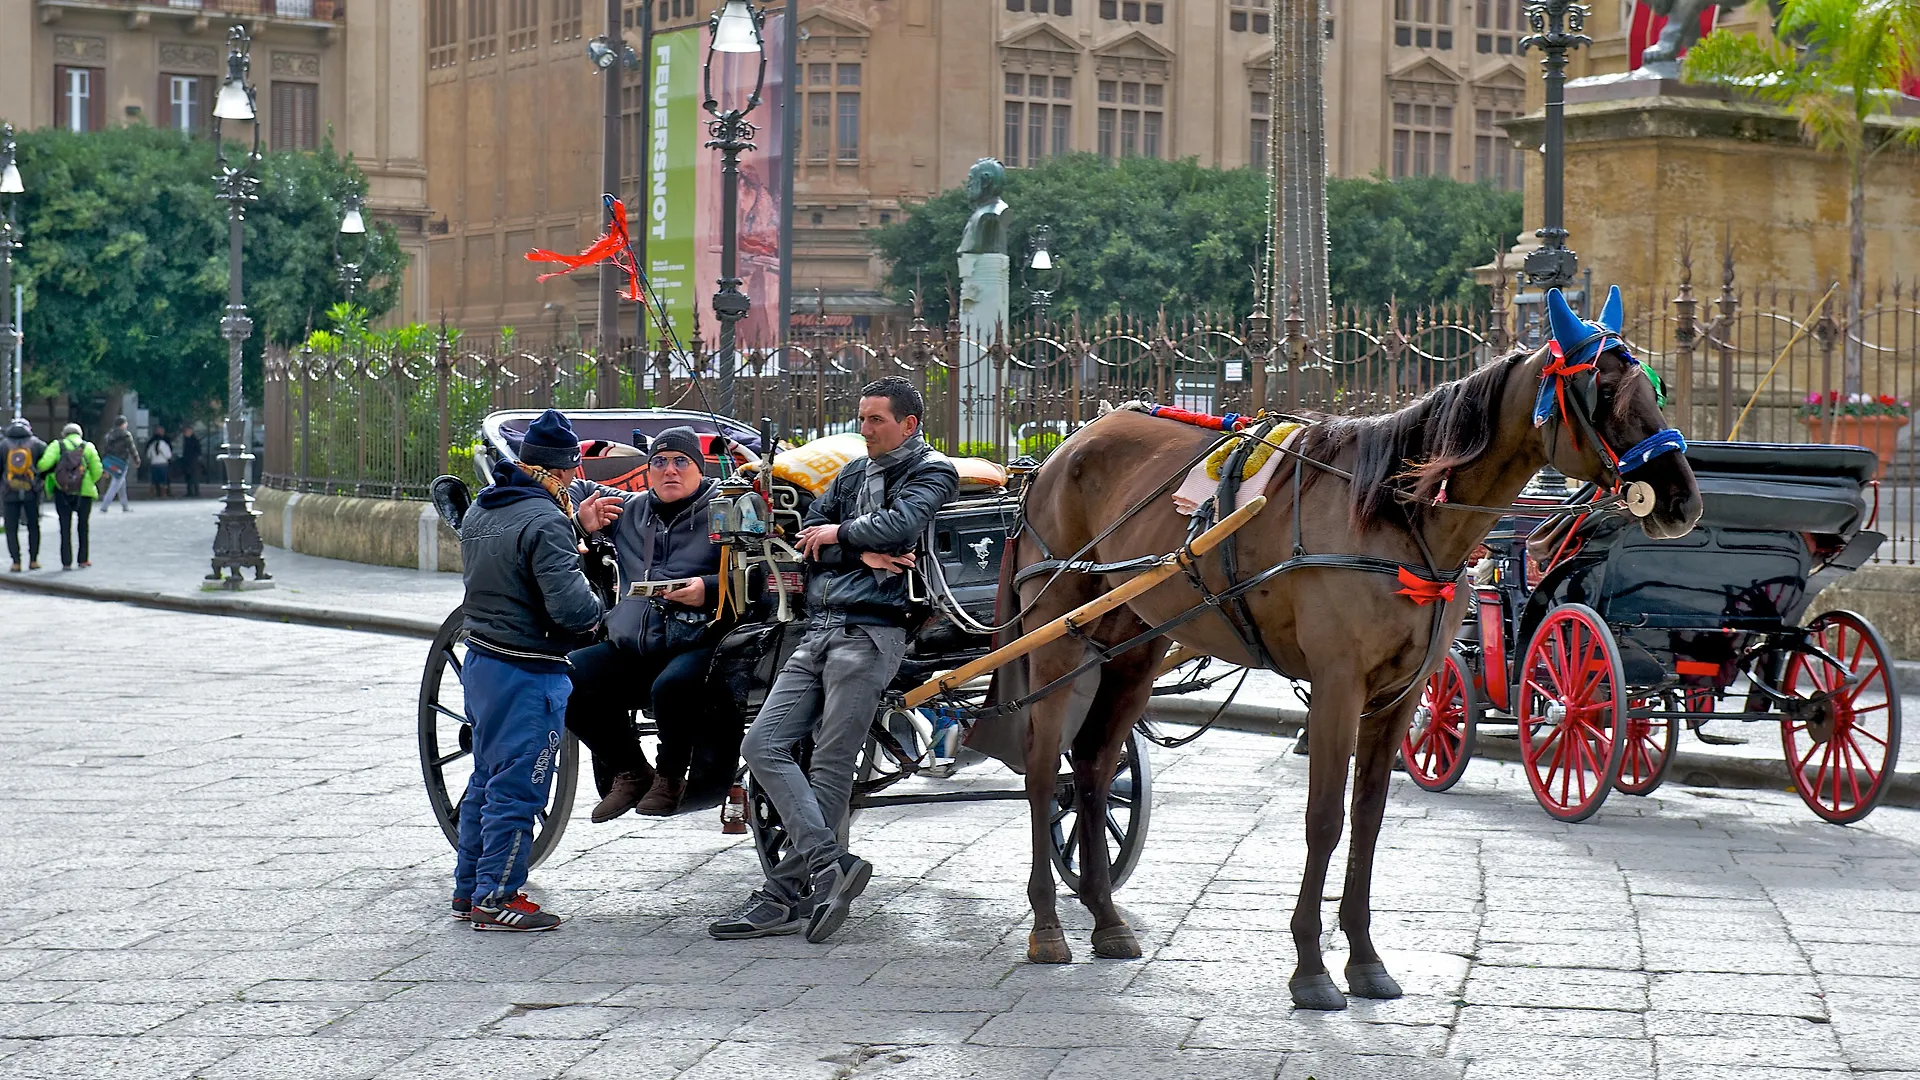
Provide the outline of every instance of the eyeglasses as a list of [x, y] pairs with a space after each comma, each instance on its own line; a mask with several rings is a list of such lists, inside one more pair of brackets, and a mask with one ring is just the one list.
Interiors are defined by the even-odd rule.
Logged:
[[689, 457], [679, 454], [653, 456], [648, 463], [650, 468], [660, 470], [681, 470], [697, 468], [696, 463]]

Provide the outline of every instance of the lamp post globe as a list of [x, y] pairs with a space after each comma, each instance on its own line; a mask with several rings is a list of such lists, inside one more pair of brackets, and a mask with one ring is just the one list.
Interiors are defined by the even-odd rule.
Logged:
[[1044, 321], [1049, 311], [1053, 296], [1057, 292], [1062, 273], [1056, 266], [1050, 251], [1050, 226], [1042, 224], [1034, 227], [1028, 241], [1029, 259], [1022, 273], [1023, 282], [1027, 289], [1034, 319]]
[[[343, 249], [349, 237], [364, 237], [367, 231], [362, 210], [362, 199], [356, 188], [350, 188], [344, 202], [344, 209], [336, 237], [335, 260], [337, 271], [348, 305], [352, 304], [356, 290], [363, 282], [361, 261], [349, 259]], [[361, 249], [363, 258], [365, 251], [364, 238]]]
[[[226, 205], [228, 221], [229, 297], [221, 323], [221, 334], [228, 344], [228, 405], [220, 457], [225, 470], [224, 501], [219, 513], [207, 587], [239, 590], [244, 582], [242, 570], [252, 567], [255, 587], [266, 587], [271, 579], [267, 571], [247, 474], [254, 459], [247, 446], [243, 376], [243, 347], [253, 328], [243, 298], [243, 225], [247, 205], [256, 201], [259, 181], [255, 171], [261, 158], [260, 128], [253, 88], [247, 81], [250, 67], [250, 39], [244, 27], [236, 24], [229, 29], [227, 75], [215, 104], [213, 136], [218, 161], [217, 198]], [[221, 126], [225, 120], [251, 124], [251, 147], [237, 163], [229, 161]]]
[[[704, 108], [710, 115], [708, 148], [720, 150], [722, 158], [722, 207], [721, 274], [712, 307], [720, 328], [717, 358], [719, 409], [724, 416], [734, 414], [737, 363], [736, 326], [751, 310], [751, 298], [742, 291], [738, 268], [739, 155], [754, 147], [755, 128], [746, 118], [759, 103], [766, 72], [767, 59], [761, 30], [765, 14], [746, 0], [727, 0], [710, 18], [712, 41], [703, 71]], [[713, 89], [715, 54], [756, 54], [757, 70], [753, 89], [742, 105], [723, 109]]]

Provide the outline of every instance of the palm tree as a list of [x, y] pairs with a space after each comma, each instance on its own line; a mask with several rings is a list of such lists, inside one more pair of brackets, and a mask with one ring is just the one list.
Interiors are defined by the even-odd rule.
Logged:
[[[1892, 145], [1920, 146], [1920, 126], [1869, 124], [1870, 117], [1890, 112], [1904, 81], [1920, 68], [1920, 0], [1783, 0], [1771, 42], [1718, 29], [1695, 45], [1684, 58], [1683, 77], [1688, 81], [1725, 82], [1786, 109], [1799, 120], [1802, 131], [1819, 149], [1844, 155], [1849, 169], [1849, 320], [1860, 319], [1865, 300], [1865, 179], [1869, 162]], [[1856, 327], [1844, 349], [1846, 391], [1859, 392], [1861, 379], [1861, 350]]]

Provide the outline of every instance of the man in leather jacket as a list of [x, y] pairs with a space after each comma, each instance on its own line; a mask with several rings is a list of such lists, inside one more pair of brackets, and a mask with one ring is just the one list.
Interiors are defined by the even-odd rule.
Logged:
[[461, 676], [472, 733], [473, 772], [460, 806], [453, 916], [470, 919], [474, 930], [554, 930], [562, 920], [526, 898], [520, 891], [526, 880], [535, 814], [545, 804], [562, 743], [563, 717], [570, 692], [567, 653], [590, 641], [603, 609], [581, 569], [580, 548], [565, 484], [579, 475], [580, 445], [566, 417], [550, 408], [529, 426], [517, 463], [504, 461], [466, 514], [460, 526], [468, 652]]
[[[608, 821], [631, 809], [648, 816], [668, 816], [679, 808], [695, 744], [715, 718], [703, 689], [713, 653], [713, 615], [718, 597], [720, 548], [709, 537], [708, 510], [715, 484], [701, 473], [705, 453], [694, 429], [680, 425], [659, 433], [649, 447], [647, 492], [622, 492], [581, 479], [571, 486], [584, 530], [610, 536], [618, 564], [619, 599], [606, 620], [607, 639], [571, 654], [573, 694], [567, 706], [566, 726], [590, 747], [599, 766], [613, 773], [609, 792], [591, 813], [594, 822]], [[658, 770], [649, 764], [628, 718], [635, 708], [649, 709], [659, 734]], [[651, 596], [626, 596], [633, 582], [687, 582], [677, 589]]]
[[[837, 837], [847, 818], [857, 752], [907, 648], [909, 626], [916, 620], [906, 587], [914, 549], [935, 515], [958, 491], [958, 471], [921, 436], [924, 400], [908, 381], [894, 375], [863, 386], [858, 412], [869, 456], [847, 464], [809, 508], [797, 545], [814, 564], [807, 587], [807, 634], [779, 673], [742, 746], [743, 757], [778, 810], [793, 843], [789, 853], [735, 915], [710, 925], [710, 935], [724, 939], [797, 933], [804, 925], [808, 941], [824, 942], [844, 923], [850, 904], [871, 878], [872, 865], [846, 851]], [[799, 766], [799, 746], [810, 734], [814, 739], [810, 771]]]

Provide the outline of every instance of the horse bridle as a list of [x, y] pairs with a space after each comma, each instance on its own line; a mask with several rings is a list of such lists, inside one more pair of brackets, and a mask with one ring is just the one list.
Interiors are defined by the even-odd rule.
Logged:
[[1591, 359], [1570, 363], [1559, 340], [1548, 340], [1549, 359], [1542, 372], [1532, 421], [1537, 428], [1557, 421], [1549, 452], [1549, 458], [1560, 431], [1573, 426], [1572, 441], [1577, 450], [1583, 435], [1596, 449], [1603, 473], [1599, 485], [1610, 494], [1619, 494], [1625, 486], [1628, 507], [1638, 517], [1652, 511], [1652, 486], [1627, 481], [1627, 475], [1666, 453], [1684, 452], [1687, 445], [1681, 431], [1666, 425], [1622, 454], [1614, 450], [1599, 428], [1598, 360], [1608, 349], [1617, 349], [1629, 367], [1627, 378], [1637, 375], [1653, 379], [1621, 337], [1610, 332], [1602, 332], [1576, 346], [1583, 355], [1592, 346]]

